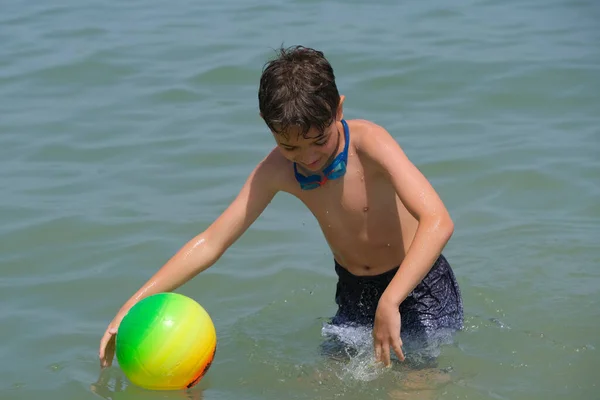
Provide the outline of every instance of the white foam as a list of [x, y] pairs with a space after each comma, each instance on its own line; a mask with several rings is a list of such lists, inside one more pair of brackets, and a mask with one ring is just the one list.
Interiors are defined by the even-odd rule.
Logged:
[[339, 349], [344, 351], [347, 360], [340, 364], [341, 369], [335, 372], [339, 379], [344, 380], [371, 381], [380, 376], [385, 370], [383, 364], [375, 362], [373, 346], [372, 330], [366, 327], [340, 326], [336, 326], [328, 324], [324, 324], [322, 328], [322, 335], [329, 338], [337, 340], [341, 346]]

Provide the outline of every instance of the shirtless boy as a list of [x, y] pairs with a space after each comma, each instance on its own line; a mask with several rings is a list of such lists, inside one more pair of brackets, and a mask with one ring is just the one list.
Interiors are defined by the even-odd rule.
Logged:
[[266, 64], [261, 77], [258, 95], [260, 114], [273, 135], [276, 145], [251, 173], [234, 201], [206, 230], [189, 241], [124, 304], [110, 323], [100, 343], [99, 355], [102, 367], [111, 366], [117, 329], [126, 312], [142, 298], [160, 292], [173, 291], [218, 261], [222, 254], [249, 228], [278, 192], [286, 192], [300, 199], [315, 216], [331, 249], [338, 280], [335, 299], [339, 308], [331, 323], [372, 327], [375, 359], [389, 366], [392, 350], [400, 361], [404, 360], [402, 338], [413, 335], [425, 341], [441, 329], [462, 329], [463, 309], [459, 288], [451, 268], [441, 253], [453, 233], [453, 223], [446, 208], [428, 181], [409, 160], [393, 137], [382, 127], [365, 120], [344, 120], [343, 115], [344, 97], [338, 93], [332, 68], [321, 52], [300, 46], [280, 50], [277, 58]]

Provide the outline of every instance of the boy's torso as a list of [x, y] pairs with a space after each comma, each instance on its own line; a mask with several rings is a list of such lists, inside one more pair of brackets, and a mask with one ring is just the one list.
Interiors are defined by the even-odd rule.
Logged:
[[270, 155], [278, 159], [275, 164], [286, 172], [279, 174], [280, 178], [279, 189], [297, 197], [308, 207], [318, 221], [336, 260], [354, 275], [376, 275], [392, 269], [401, 263], [411, 243], [417, 228], [417, 221], [406, 209], [400, 201], [392, 184], [360, 150], [360, 141], [368, 139], [367, 130], [373, 129], [372, 124], [358, 120], [347, 121], [350, 131], [350, 139], [347, 170], [345, 175], [341, 178], [329, 181], [322, 187], [314, 190], [301, 190], [294, 176], [292, 163], [279, 154], [276, 150]]

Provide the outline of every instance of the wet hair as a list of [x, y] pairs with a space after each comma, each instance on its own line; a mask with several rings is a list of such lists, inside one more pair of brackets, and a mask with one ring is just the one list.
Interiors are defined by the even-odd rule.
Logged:
[[305, 137], [312, 126], [322, 133], [334, 120], [338, 109], [340, 97], [335, 81], [334, 71], [322, 52], [302, 46], [293, 46], [286, 48], [281, 48], [276, 51], [277, 57], [265, 64], [260, 80], [258, 95], [260, 111], [264, 120], [271, 131], [287, 136], [286, 130], [292, 126], [300, 128], [301, 134]]

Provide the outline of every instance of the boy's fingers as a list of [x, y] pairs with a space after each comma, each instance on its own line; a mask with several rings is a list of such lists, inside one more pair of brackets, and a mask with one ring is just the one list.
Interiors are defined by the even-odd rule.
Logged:
[[376, 342], [375, 345], [375, 360], [376, 362], [380, 362], [381, 360], [381, 344], [378, 342]]
[[113, 335], [111, 331], [113, 329], [109, 329], [103, 336], [100, 343], [99, 354], [100, 361], [101, 365], [101, 367], [105, 367], [109, 365], [109, 360], [107, 360], [107, 357], [106, 350], [110, 341], [113, 337]]
[[386, 342], [383, 346], [383, 361], [385, 366], [387, 367], [391, 364], [390, 355], [390, 345], [387, 343]]
[[101, 339], [100, 343], [99, 352], [99, 356], [102, 360], [103, 356], [104, 358], [106, 345], [108, 341], [107, 337], [108, 333], [105, 333]]
[[401, 343], [401, 342], [397, 340], [392, 343], [392, 345], [393, 349], [400, 361], [404, 361], [405, 357], [402, 350]]

